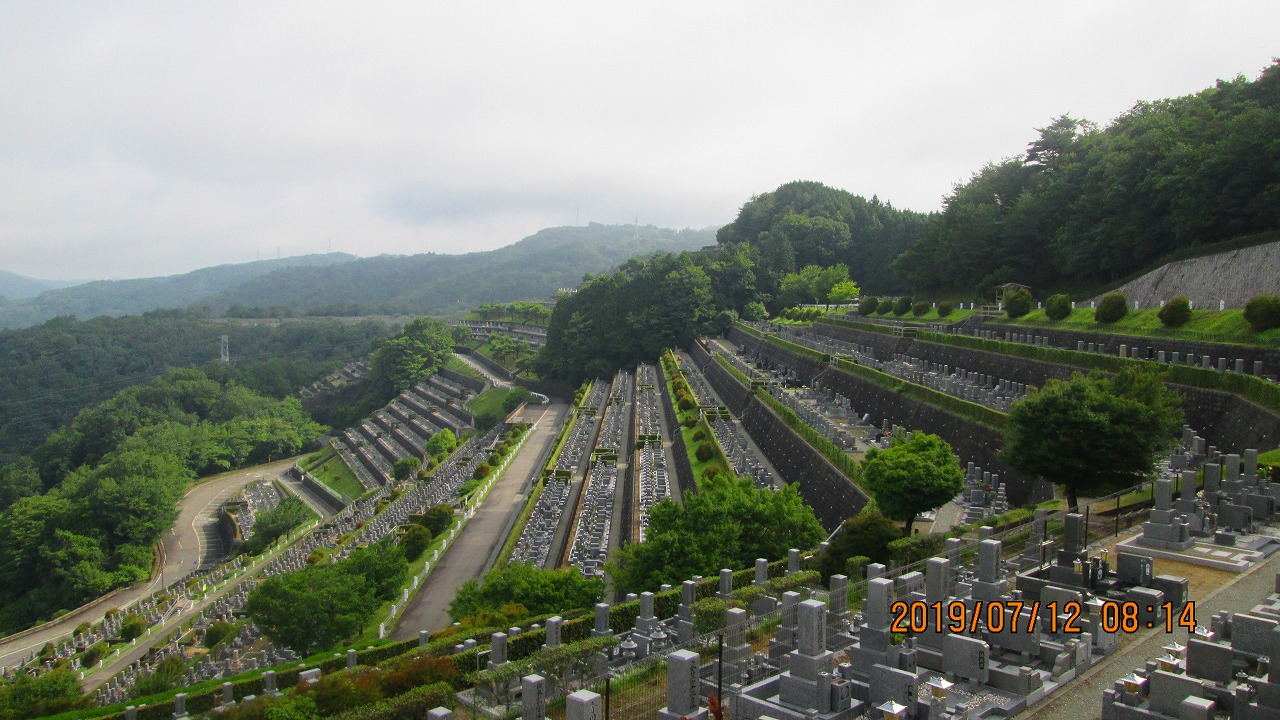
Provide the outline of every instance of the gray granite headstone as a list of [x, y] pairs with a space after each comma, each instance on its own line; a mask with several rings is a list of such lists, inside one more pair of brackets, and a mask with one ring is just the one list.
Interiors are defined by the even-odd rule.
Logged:
[[521, 681], [522, 697], [522, 720], [544, 720], [546, 716], [546, 690], [544, 678], [535, 674], [522, 677]]
[[569, 695], [566, 699], [566, 720], [602, 720], [602, 698], [599, 694], [586, 690], [580, 690]]

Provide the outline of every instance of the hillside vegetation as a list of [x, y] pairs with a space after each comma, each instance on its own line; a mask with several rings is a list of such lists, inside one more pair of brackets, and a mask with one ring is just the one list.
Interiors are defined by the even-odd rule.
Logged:
[[1178, 250], [1280, 228], [1280, 63], [1275, 63], [1252, 82], [1240, 76], [1190, 96], [1139, 103], [1102, 130], [1090, 122], [1063, 115], [1042, 128], [1024, 155], [989, 164], [944, 199], [944, 209], [927, 227], [919, 241], [896, 259], [892, 266], [917, 293], [986, 294], [993, 285], [1013, 280], [1040, 289], [1075, 289], [1106, 284]]
[[391, 333], [383, 323], [369, 321], [350, 324], [329, 320], [305, 320], [272, 327], [214, 321], [203, 312], [191, 310], [166, 310], [122, 318], [100, 317], [84, 321], [64, 316], [27, 329], [0, 331], [0, 462], [30, 451], [55, 429], [71, 421], [79, 410], [97, 404], [128, 386], [143, 383], [159, 375], [167, 367], [185, 367], [218, 361], [221, 335], [229, 336], [232, 363], [215, 371], [268, 396], [280, 398], [306, 386], [343, 363], [367, 356], [377, 340]]
[[13, 501], [0, 512], [0, 631], [6, 632], [46, 617], [59, 608], [69, 609], [108, 591], [147, 577], [152, 563], [153, 544], [172, 524], [187, 483], [196, 477], [297, 454], [311, 444], [322, 428], [310, 420], [296, 399], [272, 400], [227, 380], [220, 383], [197, 369], [171, 370], [152, 382], [125, 390], [107, 402], [80, 413], [72, 424], [56, 433], [32, 455], [35, 463], [22, 459], [0, 469], [0, 493]]

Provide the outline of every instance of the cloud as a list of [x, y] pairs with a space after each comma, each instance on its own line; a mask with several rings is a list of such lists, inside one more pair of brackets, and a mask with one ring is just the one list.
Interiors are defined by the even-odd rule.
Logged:
[[125, 277], [180, 272], [211, 264], [332, 249], [360, 254], [467, 251], [508, 244], [545, 226], [592, 220], [700, 227], [729, 221], [750, 196], [794, 179], [812, 179], [919, 210], [934, 210], [950, 187], [988, 162], [1022, 152], [1037, 127], [1065, 112], [1104, 123], [1140, 100], [1190, 93], [1241, 72], [1252, 78], [1270, 61], [1278, 10], [1272, 3], [1075, 3], [1068, 7], [1019, 3], [696, 3], [374, 3], [64, 4], [9, 2], [0, 13], [0, 179], [0, 268], [41, 277]]

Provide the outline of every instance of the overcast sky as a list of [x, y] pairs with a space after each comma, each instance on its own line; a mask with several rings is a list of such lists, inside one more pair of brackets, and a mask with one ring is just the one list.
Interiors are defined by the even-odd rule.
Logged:
[[369, 255], [476, 251], [509, 244], [544, 227], [593, 221], [697, 228], [727, 223], [749, 197], [795, 179], [815, 180], [921, 211], [936, 210], [951, 187], [989, 162], [1022, 153], [1038, 127], [1064, 112], [1104, 124], [1140, 101], [1188, 94], [1240, 73], [1253, 80], [1280, 50], [1280, 2], [913, 3], [681, 2], [492, 3], [62, 2], [6, 0], [0, 7], [0, 269], [47, 279], [124, 278], [178, 273], [215, 264], [327, 251]]

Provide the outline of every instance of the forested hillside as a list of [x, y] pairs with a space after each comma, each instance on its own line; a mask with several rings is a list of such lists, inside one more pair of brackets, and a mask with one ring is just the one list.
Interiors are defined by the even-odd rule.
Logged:
[[296, 399], [272, 400], [230, 381], [219, 382], [198, 369], [171, 370], [149, 383], [125, 390], [107, 402], [79, 414], [73, 424], [55, 434], [34, 453], [35, 464], [23, 458], [0, 469], [0, 493], [11, 500], [0, 513], [0, 632], [7, 631], [44, 617], [56, 609], [74, 607], [113, 588], [147, 577], [151, 567], [153, 542], [174, 523], [177, 504], [190, 480], [206, 474], [297, 454], [310, 445], [322, 428], [310, 420]]
[[586, 273], [605, 272], [628, 258], [657, 251], [691, 250], [715, 242], [711, 231], [675, 231], [656, 227], [608, 226], [594, 223], [588, 226], [549, 228], [509, 246], [490, 251], [455, 255], [427, 254], [408, 256], [381, 256], [328, 267], [296, 268], [271, 273], [203, 301], [218, 312], [234, 308], [231, 314], [250, 315], [255, 307], [270, 315], [286, 308], [300, 314], [354, 315], [375, 314], [462, 314], [481, 304], [546, 297], [561, 287], [575, 287]]
[[297, 391], [346, 361], [362, 358], [372, 351], [375, 342], [392, 331], [378, 321], [346, 324], [331, 320], [302, 320], [274, 327], [250, 326], [213, 320], [202, 311], [168, 310], [121, 318], [99, 317], [85, 322], [63, 316], [29, 329], [0, 331], [0, 462], [30, 451], [53, 430], [69, 422], [80, 409], [100, 403], [125, 387], [149, 381], [168, 367], [182, 367], [218, 361], [221, 335], [229, 335], [232, 364], [217, 371], [261, 393], [278, 398]]
[[929, 224], [922, 238], [892, 265], [915, 292], [969, 295], [1011, 280], [1040, 289], [1076, 289], [1119, 279], [1174, 251], [1280, 227], [1280, 66], [1277, 62], [1253, 82], [1241, 76], [1190, 96], [1137, 104], [1102, 130], [1087, 121], [1063, 115], [1042, 128], [1024, 155], [987, 165], [945, 199], [943, 212]]
[[784, 274], [797, 271], [807, 265], [827, 266], [843, 264], [868, 293], [883, 294], [900, 292], [906, 289], [889, 271], [890, 263], [918, 240], [929, 219], [928, 215], [908, 210], [899, 210], [875, 197], [870, 200], [816, 182], [798, 181], [780, 186], [777, 190], [759, 195], [744, 204], [735, 220], [718, 231], [717, 242], [724, 246], [749, 245], [753, 250], [756, 272], [767, 285], [778, 287]]
[[179, 275], [141, 279], [96, 281], [48, 291], [26, 300], [0, 303], [0, 328], [14, 328], [27, 327], [58, 316], [73, 315], [84, 318], [106, 315], [117, 316], [141, 313], [156, 309], [179, 308], [200, 304], [201, 299], [239, 285], [257, 276], [283, 268], [327, 265], [355, 260], [354, 256], [341, 253], [330, 253], [210, 267]]

